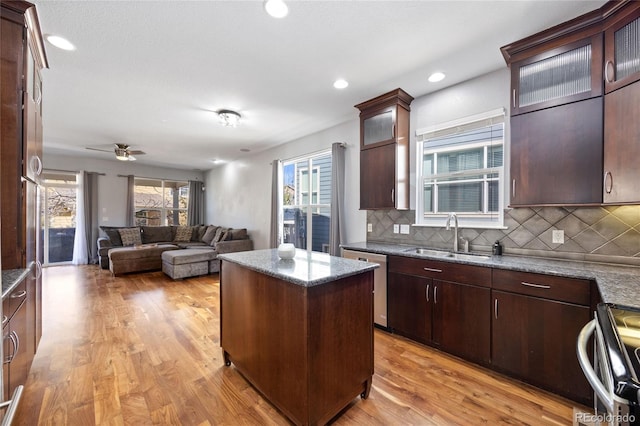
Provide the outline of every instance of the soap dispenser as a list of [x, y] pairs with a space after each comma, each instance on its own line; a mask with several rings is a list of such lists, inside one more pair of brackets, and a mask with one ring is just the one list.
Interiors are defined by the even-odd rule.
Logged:
[[499, 241], [497, 239], [496, 241], [492, 247], [492, 254], [495, 255], [502, 255], [502, 247]]

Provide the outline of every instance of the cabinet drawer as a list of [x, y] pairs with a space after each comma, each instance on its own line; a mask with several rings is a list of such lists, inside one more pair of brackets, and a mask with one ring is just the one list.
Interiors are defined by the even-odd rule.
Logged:
[[399, 273], [431, 278], [439, 280], [448, 281], [485, 287], [491, 287], [491, 269], [486, 267], [477, 266], [426, 259], [420, 259], [397, 256], [390, 256], [389, 261], [389, 271]]
[[523, 272], [493, 269], [493, 288], [514, 293], [528, 295], [560, 301], [588, 306], [590, 305], [590, 281], [586, 280]]
[[27, 291], [26, 290], [26, 279], [19, 284], [14, 288], [12, 292], [8, 294], [5, 300], [3, 300], [3, 326], [13, 315], [21, 304], [26, 298]]

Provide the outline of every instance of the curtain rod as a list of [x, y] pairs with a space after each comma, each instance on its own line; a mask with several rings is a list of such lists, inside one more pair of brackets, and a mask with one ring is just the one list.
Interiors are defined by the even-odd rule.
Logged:
[[[145, 179], [161, 180], [166, 181], [192, 181], [190, 180], [200, 181], [198, 178], [194, 179], [171, 179], [165, 178], [151, 177], [145, 176], [131, 175], [132, 176], [136, 177], [134, 178]], [[117, 177], [119, 177], [128, 178], [130, 175], [125, 175], [118, 174]]]
[[[45, 168], [44, 171], [47, 172], [52, 172], [71, 173], [75, 174], [79, 173], [79, 171], [69, 170], [55, 169]], [[86, 172], [88, 173], [92, 173], [100, 176], [104, 176], [106, 175], [105, 173], [91, 172]]]

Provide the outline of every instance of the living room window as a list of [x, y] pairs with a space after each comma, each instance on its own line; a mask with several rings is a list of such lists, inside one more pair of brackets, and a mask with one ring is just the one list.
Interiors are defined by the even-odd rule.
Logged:
[[456, 212], [461, 227], [496, 228], [503, 226], [503, 172], [504, 150], [504, 110], [497, 110], [416, 132], [418, 156], [416, 224], [421, 225], [443, 227], [449, 212]]
[[283, 242], [292, 243], [298, 248], [307, 249], [323, 252], [328, 252], [331, 209], [331, 175], [332, 163], [331, 150], [311, 155], [288, 160], [282, 163], [283, 191], [282, 207], [283, 213], [283, 220], [281, 224], [281, 235], [283, 235]]
[[186, 181], [178, 181], [143, 178], [136, 177], [134, 183], [135, 218], [134, 222], [136, 226], [147, 225], [187, 225], [187, 211], [189, 199], [189, 183]]

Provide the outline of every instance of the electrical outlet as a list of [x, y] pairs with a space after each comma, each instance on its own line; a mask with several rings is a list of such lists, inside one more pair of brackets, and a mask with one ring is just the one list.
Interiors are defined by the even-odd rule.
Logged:
[[372, 223], [368, 223], [367, 226], [367, 232], [373, 232], [373, 228]]
[[562, 230], [553, 230], [552, 233], [552, 243], [559, 244], [563, 244], [564, 242], [564, 231]]
[[410, 225], [408, 224], [401, 224], [400, 227], [400, 233], [403, 234], [409, 234], [410, 232]]
[[393, 227], [393, 233], [395, 234], [399, 233], [399, 226], [400, 228], [399, 224], [394, 224]]

